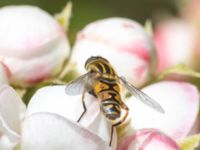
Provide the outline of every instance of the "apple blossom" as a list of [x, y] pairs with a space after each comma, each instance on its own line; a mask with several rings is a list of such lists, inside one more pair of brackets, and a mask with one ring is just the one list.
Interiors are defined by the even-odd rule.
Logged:
[[90, 57], [99, 55], [109, 60], [119, 74], [125, 77], [136, 86], [140, 86], [149, 80], [152, 62], [152, 55], [154, 52], [152, 41], [148, 34], [140, 24], [132, 20], [124, 18], [115, 18], [109, 18], [96, 21], [89, 24], [82, 30], [78, 33], [77, 38], [74, 45], [72, 50], [72, 54], [71, 63], [77, 65], [77, 69], [81, 75], [84, 71], [84, 64], [86, 60]]
[[23, 6], [8, 6], [0, 8], [0, 42], [1, 40], [0, 49], [0, 60], [7, 65], [13, 75], [11, 82], [18, 85], [31, 85], [38, 82], [55, 75], [60, 70], [64, 60], [68, 57], [69, 53], [69, 44], [63, 28], [55, 19], [46, 12], [35, 6], [21, 5]]
[[175, 65], [183, 63], [191, 67], [192, 67], [194, 62], [193, 61], [194, 51], [196, 40], [196, 34], [194, 29], [186, 21], [179, 19], [172, 18], [167, 20], [162, 21], [156, 25], [154, 35], [154, 41], [157, 52], [158, 61], [157, 72], [160, 72], [165, 70], [166, 69]]
[[[79, 124], [76, 122], [80, 116], [83, 110], [81, 99], [81, 95], [73, 96], [69, 96], [65, 94], [65, 86], [49, 86], [39, 89], [30, 100], [27, 109], [21, 100], [12, 88], [7, 85], [0, 86], [0, 132], [1, 136], [0, 141], [0, 148], [4, 150], [11, 150], [18, 144], [25, 150], [37, 150], [46, 149], [50, 150], [59, 149], [73, 149], [77, 150], [86, 149], [96, 150], [105, 149], [110, 149], [108, 145], [110, 138], [110, 130], [111, 126], [99, 110], [99, 103], [94, 97], [88, 94], [85, 97], [87, 109], [87, 113], [84, 115]], [[165, 148], [166, 147], [176, 147], [172, 139], [177, 140], [177, 141], [185, 137], [191, 128], [197, 115], [199, 102], [198, 101], [199, 97], [196, 88], [189, 83], [166, 81], [151, 85], [143, 90], [163, 106], [165, 114], [160, 114], [142, 105], [132, 97], [126, 101], [126, 103], [130, 110], [130, 117], [133, 121], [129, 125], [134, 129], [140, 129], [148, 127], [158, 128], [163, 132], [171, 137], [171, 139], [159, 131], [155, 130], [150, 130], [147, 132], [152, 132], [152, 136], [148, 134], [150, 139], [150, 146], [155, 145]], [[126, 138], [121, 140], [128, 142], [127, 146], [133, 147], [133, 144], [129, 145], [131, 140], [131, 143], [135, 143], [133, 137], [128, 140]], [[116, 150], [116, 131], [115, 133], [111, 149]], [[129, 134], [133, 134], [132, 130]], [[149, 144], [146, 145], [148, 148]]]
[[[50, 150], [61, 149], [67, 149], [80, 150], [84, 149], [93, 150], [111, 150], [108, 144], [110, 140], [110, 125], [106, 121], [100, 114], [99, 107], [97, 101], [92, 100], [90, 96], [85, 99], [89, 102], [87, 104], [88, 108], [87, 112], [79, 124], [76, 122], [82, 111], [81, 96], [67, 96], [65, 93], [65, 86], [58, 86], [46, 87], [41, 89], [34, 95], [29, 104], [26, 111], [25, 106], [21, 100], [16, 94], [14, 90], [10, 87], [6, 85], [0, 86], [0, 136], [1, 134], [0, 143], [0, 148], [3, 147], [2, 150], [10, 150], [17, 145], [21, 145], [22, 150], [37, 150], [46, 149]], [[112, 142], [112, 149], [116, 149], [116, 131]]]
[[[190, 131], [197, 117], [198, 112], [199, 108], [199, 96], [197, 88], [191, 84], [184, 82], [166, 81], [156, 83], [144, 88], [143, 91], [151, 97], [161, 105], [165, 111], [165, 114], [161, 114], [147, 107], [142, 105], [139, 101], [134, 98], [133, 96], [128, 99], [126, 103], [130, 110], [130, 117], [131, 119], [130, 128], [136, 130], [144, 128], [154, 128], [159, 129], [166, 134], [170, 136], [173, 140], [179, 141], [186, 137]], [[131, 134], [131, 132], [128, 133]]]
[[154, 129], [142, 129], [138, 131], [133, 135], [124, 139], [119, 145], [117, 150], [181, 150], [177, 143], [163, 133], [158, 130]]

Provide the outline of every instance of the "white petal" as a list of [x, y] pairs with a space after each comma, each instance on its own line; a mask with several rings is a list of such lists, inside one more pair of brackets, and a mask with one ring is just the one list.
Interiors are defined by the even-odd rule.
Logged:
[[20, 143], [20, 137], [21, 139], [20, 135], [8, 127], [6, 123], [2, 121], [1, 117], [0, 119], [0, 149], [3, 150], [9, 150], [13, 149], [16, 145]]
[[1, 116], [9, 127], [13, 130], [18, 133], [20, 133], [20, 126], [21, 122], [24, 117], [26, 109], [26, 107], [24, 103], [23, 103], [21, 99], [17, 94], [10, 86], [6, 85], [2, 85], [0, 88], [0, 110]]
[[86, 129], [72, 122], [67, 119], [55, 114], [47, 113], [36, 113], [32, 115], [31, 115], [24, 120], [22, 134], [22, 149], [25, 150], [68, 150], [66, 149], [75, 150], [81, 150], [85, 149], [90, 150], [108, 150], [110, 149], [107, 144], [98, 137], [90, 132]]
[[[58, 114], [66, 118], [70, 119], [74, 121], [77, 121], [84, 110], [82, 104], [82, 95], [72, 96], [68, 96], [65, 92], [65, 86], [49, 86], [40, 89], [34, 94], [30, 101], [28, 105], [27, 111], [27, 115], [30, 115], [37, 112], [49, 112]], [[90, 124], [90, 122], [94, 120], [95, 118], [99, 113], [99, 109], [97, 100], [92, 96], [86, 94], [85, 98], [86, 106], [90, 105], [93, 107], [91, 107], [87, 110], [87, 114], [84, 115], [89, 115], [87, 118], [87, 121], [84, 121], [84, 116], [82, 121], [86, 126]], [[90, 111], [93, 115], [93, 117], [91, 117], [88, 113], [90, 113]]]
[[130, 116], [132, 120], [131, 126], [135, 129], [148, 128], [155, 128], [159, 129], [174, 139], [178, 141], [184, 138], [188, 134], [191, 129], [192, 125], [193, 125], [198, 113], [199, 100], [199, 96], [196, 87], [188, 83], [182, 82], [174, 82], [167, 81], [163, 82], [156, 83], [145, 88], [143, 91], [150, 96], [162, 106], [165, 110], [165, 114], [159, 113], [148, 107], [144, 105], [133, 97], [128, 100], [127, 104], [130, 109]]
[[20, 137], [19, 135], [21, 131], [21, 122], [24, 117], [25, 112], [26, 108], [25, 104], [24, 104], [20, 98], [12, 88], [7, 85], [2, 85], [0, 88], [0, 141], [1, 145], [0, 146], [3, 146], [4, 144], [4, 149], [6, 146], [11, 147], [12, 147], [19, 142]]

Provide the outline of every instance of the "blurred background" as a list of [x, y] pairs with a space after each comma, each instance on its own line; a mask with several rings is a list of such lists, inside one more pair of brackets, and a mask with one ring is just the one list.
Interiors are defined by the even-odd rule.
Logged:
[[[177, 9], [176, 5], [177, 1], [171, 0], [115, 0], [103, 0], [99, 1], [89, 0], [72, 0], [73, 4], [73, 15], [71, 19], [70, 27], [69, 32], [70, 41], [73, 42], [75, 37], [75, 34], [87, 24], [98, 19], [115, 16], [131, 18], [143, 24], [146, 20], [150, 18], [154, 19], [160, 15], [167, 13], [165, 14], [177, 15]], [[54, 14], [60, 11], [65, 5], [67, 1], [68, 0], [12, 0], [1, 0], [0, 3], [0, 7], [8, 5], [14, 5], [29, 4], [38, 6], [47, 11], [51, 14]]]

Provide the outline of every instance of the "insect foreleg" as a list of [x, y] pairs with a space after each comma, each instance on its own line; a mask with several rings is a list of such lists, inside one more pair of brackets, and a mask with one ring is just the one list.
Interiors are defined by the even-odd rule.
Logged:
[[87, 110], [85, 102], [85, 96], [86, 90], [84, 90], [82, 96], [82, 103], [84, 111], [83, 111], [81, 115], [77, 121], [78, 122], [80, 122], [81, 119], [86, 112]]
[[124, 108], [126, 112], [124, 116], [120, 121], [115, 124], [112, 125], [111, 130], [110, 141], [109, 146], [111, 146], [112, 142], [113, 135], [114, 127], [118, 126], [119, 125], [124, 122], [128, 115], [129, 110], [127, 106], [124, 104], [123, 106], [123, 110]]

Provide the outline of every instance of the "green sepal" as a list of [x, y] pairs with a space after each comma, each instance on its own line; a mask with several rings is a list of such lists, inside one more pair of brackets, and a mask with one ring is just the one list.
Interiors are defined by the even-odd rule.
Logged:
[[72, 3], [73, 2], [69, 1], [60, 13], [55, 14], [55, 17], [59, 23], [63, 26], [64, 30], [67, 31], [69, 26], [70, 20], [72, 13]]
[[173, 74], [175, 74], [187, 76], [198, 78], [200, 78], [200, 73], [190, 68], [184, 64], [179, 64], [177, 65], [167, 69], [161, 73], [158, 77], [158, 80], [162, 80], [163, 79], [167, 76]]
[[200, 134], [196, 134], [198, 135], [194, 135], [183, 140], [180, 144], [181, 150], [198, 150], [195, 148], [199, 147], [200, 143]]
[[144, 28], [147, 34], [151, 37], [153, 36], [153, 32], [152, 21], [149, 19], [148, 19], [145, 21]]

